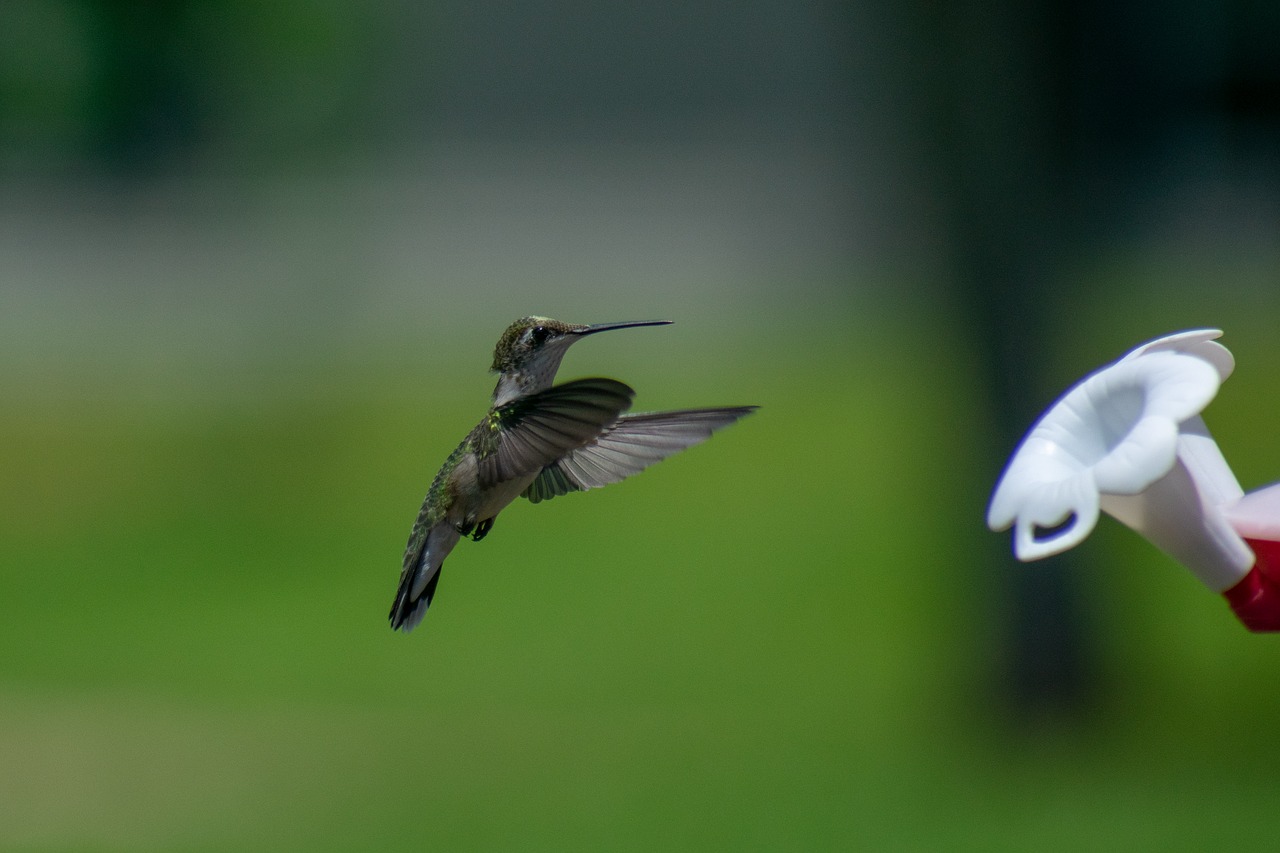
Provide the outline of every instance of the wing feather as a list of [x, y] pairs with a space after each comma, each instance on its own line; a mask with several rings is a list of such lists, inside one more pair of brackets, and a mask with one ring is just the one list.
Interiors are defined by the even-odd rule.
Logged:
[[713, 433], [752, 412], [755, 406], [683, 410], [679, 411], [625, 415], [607, 427], [593, 440], [568, 452], [545, 467], [523, 494], [534, 503], [574, 491], [595, 488], [620, 481], [667, 457], [706, 440]]
[[484, 488], [538, 471], [573, 450], [594, 440], [630, 407], [635, 392], [623, 383], [611, 379], [589, 378], [569, 382], [516, 400], [500, 408], [477, 428], [477, 443], [486, 444], [492, 452], [483, 454], [478, 466], [479, 484]]

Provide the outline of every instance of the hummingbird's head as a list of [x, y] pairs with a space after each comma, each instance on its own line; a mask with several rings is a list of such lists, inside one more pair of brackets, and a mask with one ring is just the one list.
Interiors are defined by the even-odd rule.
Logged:
[[572, 344], [586, 336], [598, 332], [627, 327], [668, 324], [672, 321], [635, 321], [586, 325], [566, 323], [545, 317], [529, 316], [515, 321], [504, 332], [496, 345], [491, 371], [499, 374], [499, 381], [494, 393], [494, 404], [500, 405], [518, 397], [545, 389], [551, 385], [565, 352]]

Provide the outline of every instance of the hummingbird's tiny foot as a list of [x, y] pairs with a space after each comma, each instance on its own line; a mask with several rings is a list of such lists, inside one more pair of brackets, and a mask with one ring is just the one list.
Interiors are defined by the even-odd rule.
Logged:
[[455, 526], [456, 531], [457, 530], [461, 537], [465, 537], [472, 533], [475, 526], [474, 522], [469, 522], [465, 523], [460, 523]]
[[479, 522], [475, 527], [473, 535], [473, 541], [478, 542], [482, 540], [489, 532], [493, 526], [494, 522], [494, 518], [489, 518]]

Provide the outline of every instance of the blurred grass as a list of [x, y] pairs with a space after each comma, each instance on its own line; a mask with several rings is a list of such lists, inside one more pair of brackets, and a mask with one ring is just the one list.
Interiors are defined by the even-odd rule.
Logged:
[[564, 377], [615, 373], [640, 388], [639, 409], [757, 402], [762, 411], [707, 443], [611, 489], [508, 509], [483, 544], [462, 543], [447, 562], [436, 605], [420, 630], [405, 638], [385, 628], [404, 536], [437, 464], [482, 412], [490, 386], [469, 350], [454, 357], [432, 349], [427, 368], [386, 353], [335, 355], [230, 396], [145, 393], [88, 380], [26, 385], [10, 377], [1, 429], [0, 645], [0, 846], [85, 849], [399, 849], [1198, 849], [1270, 839], [1274, 752], [1264, 734], [1277, 720], [1272, 697], [1253, 687], [1274, 670], [1270, 640], [1244, 635], [1215, 600], [1137, 538], [1106, 524], [1084, 547], [1120, 605], [1097, 615], [1107, 683], [1086, 723], [1020, 729], [1003, 715], [991, 686], [993, 579], [981, 561], [1008, 548], [981, 528], [994, 469], [972, 449], [981, 445], [965, 342], [932, 325], [912, 328], [831, 318], [781, 342], [760, 338], [685, 342], [612, 361], [608, 347], [566, 365]]

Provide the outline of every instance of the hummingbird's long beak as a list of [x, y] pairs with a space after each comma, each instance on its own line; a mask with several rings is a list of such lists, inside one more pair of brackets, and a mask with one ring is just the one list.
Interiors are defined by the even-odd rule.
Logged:
[[630, 321], [609, 323], [591, 324], [575, 330], [575, 334], [582, 336], [590, 335], [599, 332], [632, 327], [664, 325], [670, 324], [674, 321], [666, 320], [651, 320], [647, 321]]

